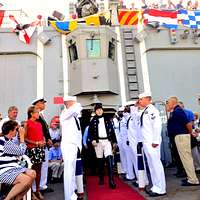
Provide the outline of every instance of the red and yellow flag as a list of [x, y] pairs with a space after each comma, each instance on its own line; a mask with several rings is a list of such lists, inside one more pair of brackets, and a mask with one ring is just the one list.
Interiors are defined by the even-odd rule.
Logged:
[[141, 23], [141, 17], [142, 13], [141, 12], [143, 11], [135, 10], [119, 10], [118, 12], [118, 16], [119, 24], [122, 25], [138, 25], [136, 24]]

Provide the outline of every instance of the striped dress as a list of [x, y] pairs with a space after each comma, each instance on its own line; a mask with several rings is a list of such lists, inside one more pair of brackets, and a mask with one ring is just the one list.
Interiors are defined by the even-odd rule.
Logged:
[[0, 137], [0, 183], [13, 184], [13, 183], [18, 175], [26, 171], [28, 169], [19, 165], [17, 157], [20, 156], [21, 156], [25, 153], [26, 149], [26, 144], [24, 143], [19, 144], [21, 145], [16, 144], [13, 140], [9, 140], [9, 139], [3, 136], [4, 137]]

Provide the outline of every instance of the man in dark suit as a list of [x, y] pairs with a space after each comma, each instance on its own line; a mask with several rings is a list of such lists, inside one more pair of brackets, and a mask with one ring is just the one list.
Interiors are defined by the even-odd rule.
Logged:
[[97, 159], [98, 159], [99, 171], [99, 185], [103, 185], [104, 183], [104, 157], [106, 158], [108, 169], [109, 183], [109, 187], [113, 189], [116, 188], [116, 184], [114, 183], [114, 179], [112, 165], [113, 161], [111, 160], [113, 159], [112, 152], [112, 148], [116, 148], [116, 143], [117, 143], [115, 134], [114, 129], [112, 123], [110, 119], [103, 115], [103, 108], [101, 103], [97, 103], [94, 108], [95, 112], [96, 115], [95, 115], [90, 123], [89, 127], [90, 139], [95, 150]]

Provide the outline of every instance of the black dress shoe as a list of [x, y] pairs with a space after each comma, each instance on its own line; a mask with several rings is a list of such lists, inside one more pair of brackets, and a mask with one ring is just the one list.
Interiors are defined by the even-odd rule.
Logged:
[[198, 183], [196, 184], [190, 183], [186, 180], [182, 180], [181, 186], [199, 186], [200, 184]]
[[136, 187], [138, 187], [138, 183], [134, 181], [133, 183], [132, 181], [132, 185]]
[[149, 195], [150, 197], [154, 197], [165, 196], [167, 194], [165, 193], [161, 194], [150, 191], [149, 190]]
[[129, 179], [125, 177], [124, 179], [123, 177], [123, 181], [128, 181], [126, 182], [134, 181], [134, 179]]
[[104, 185], [104, 180], [99, 180], [98, 184], [100, 185]]
[[188, 181], [188, 179], [186, 178], [184, 179], [182, 179], [181, 182], [185, 182], [184, 183]]
[[178, 178], [183, 178], [187, 176], [186, 173], [183, 172], [179, 173], [181, 172], [174, 174], [174, 176], [176, 176]]
[[85, 198], [81, 197], [78, 197], [77, 200], [83, 200]]
[[111, 189], [115, 189], [116, 188], [116, 184], [113, 182], [109, 182], [109, 186]]
[[47, 188], [43, 190], [41, 190], [39, 191], [43, 194], [46, 193], [50, 193], [55, 191], [51, 188]]
[[149, 188], [148, 190], [146, 186], [145, 188], [145, 191], [148, 195], [151, 191]]

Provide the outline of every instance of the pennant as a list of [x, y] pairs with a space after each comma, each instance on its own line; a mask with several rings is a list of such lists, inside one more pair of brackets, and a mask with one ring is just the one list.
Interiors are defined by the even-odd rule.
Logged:
[[85, 19], [86, 25], [91, 26], [89, 25], [99, 26], [100, 24], [100, 20], [99, 15], [95, 14], [97, 15], [93, 15], [83, 18]]
[[72, 31], [76, 29], [77, 27], [77, 21], [49, 21], [49, 22], [53, 28], [54, 28], [59, 32], [65, 34], [67, 34]]
[[136, 10], [132, 11], [134, 10], [119, 10], [118, 15], [119, 24], [122, 25], [136, 25], [138, 24], [140, 20], [138, 19], [140, 19], [141, 11]]
[[99, 14], [92, 15], [85, 17], [84, 18], [86, 25], [90, 26], [91, 25], [97, 26], [104, 25], [111, 25], [110, 12], [103, 12], [101, 13], [97, 13]]
[[27, 44], [31, 43], [30, 42], [30, 39], [34, 32], [36, 28], [36, 27], [35, 23], [25, 24], [24, 25], [19, 23], [15, 18], [13, 15], [8, 16], [13, 23], [12, 28], [13, 26], [14, 31], [18, 36], [20, 40]]
[[[13, 24], [13, 20], [10, 19], [10, 15], [15, 16], [15, 19], [19, 20], [19, 22], [23, 24], [27, 23], [27, 17], [22, 17], [20, 14], [20, 12], [18, 12], [10, 10], [0, 10], [0, 27], [5, 28], [14, 28], [15, 25]], [[30, 20], [30, 18], [28, 22], [29, 24]], [[26, 20], [26, 22], [23, 21]]]
[[144, 18], [144, 23], [147, 24], [150, 22], [159, 22], [159, 25], [167, 28], [174, 29], [178, 28], [178, 20], [177, 16], [178, 12], [176, 11], [164, 11], [153, 9], [149, 9], [145, 11], [143, 16]]
[[194, 10], [179, 10], [178, 13], [178, 18], [180, 22], [181, 20], [182, 25], [183, 25], [190, 28], [195, 29], [199, 29], [200, 27], [200, 11]]
[[0, 10], [0, 26], [1, 26], [4, 18], [5, 10]]
[[63, 97], [59, 96], [55, 96], [53, 99], [53, 103], [56, 104], [63, 104], [64, 100], [63, 102]]

